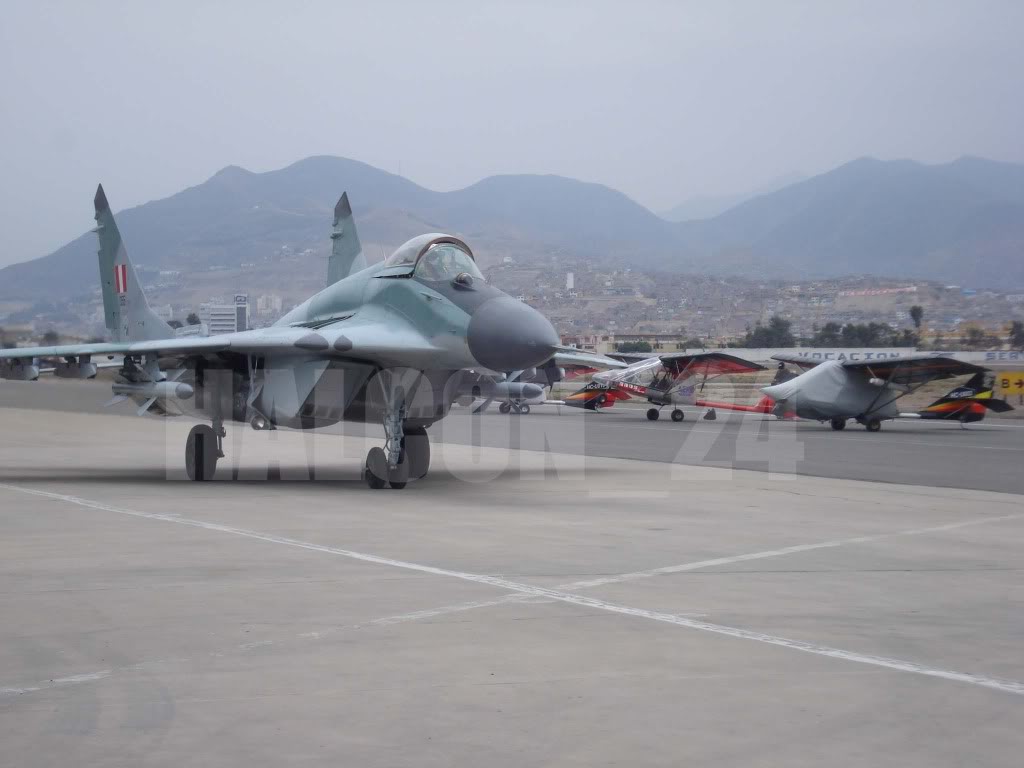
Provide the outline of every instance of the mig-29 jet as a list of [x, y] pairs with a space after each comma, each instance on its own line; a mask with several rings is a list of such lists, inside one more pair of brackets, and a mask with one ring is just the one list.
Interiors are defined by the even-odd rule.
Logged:
[[407, 242], [381, 263], [365, 266], [347, 196], [343, 195], [335, 210], [332, 254], [328, 271], [331, 284], [267, 328], [203, 337], [181, 337], [149, 308], [101, 185], [94, 199], [103, 305], [112, 342], [0, 350], [0, 378], [30, 380], [39, 377], [38, 357], [58, 359], [54, 374], [67, 378], [94, 378], [99, 357], [124, 356], [113, 386], [114, 402], [130, 399], [138, 405], [138, 414], [191, 415], [210, 421], [192, 428], [185, 447], [186, 472], [191, 480], [210, 480], [223, 453], [224, 422], [246, 422], [256, 429], [290, 428], [310, 429], [347, 421], [383, 423], [386, 445], [369, 450], [362, 475], [370, 488], [400, 488], [427, 473], [431, 456], [426, 428], [446, 415], [456, 398], [470, 394], [478, 380], [542, 366], [559, 351], [560, 338], [544, 315], [486, 283], [466, 242], [443, 233], [424, 234]]

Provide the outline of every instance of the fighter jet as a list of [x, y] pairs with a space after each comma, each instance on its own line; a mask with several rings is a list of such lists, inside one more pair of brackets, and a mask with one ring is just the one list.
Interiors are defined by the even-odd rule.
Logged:
[[990, 386], [985, 392], [983, 385], [987, 369], [951, 358], [923, 353], [917, 353], [898, 358], [875, 360], [832, 360], [819, 363], [799, 356], [777, 355], [773, 358], [808, 370], [787, 381], [762, 388], [762, 392], [774, 401], [773, 412], [777, 415], [794, 414], [801, 418], [829, 422], [834, 430], [843, 430], [851, 418], [871, 432], [879, 432], [882, 421], [909, 415], [900, 413], [896, 403], [898, 399], [933, 381], [971, 374], [974, 378], [963, 388], [957, 388], [913, 417], [928, 418], [951, 418], [964, 423], [980, 420], [987, 408], [999, 412], [1013, 409], [1005, 401], [993, 399]]
[[0, 378], [28, 380], [39, 376], [38, 358], [58, 358], [55, 374], [68, 378], [90, 378], [96, 375], [96, 360], [105, 356], [124, 356], [113, 385], [114, 403], [132, 399], [140, 414], [193, 415], [209, 422], [192, 428], [184, 448], [187, 477], [197, 481], [210, 480], [223, 453], [226, 422], [248, 423], [255, 429], [291, 428], [310, 429], [347, 421], [383, 423], [386, 444], [369, 450], [362, 475], [370, 488], [400, 487], [427, 474], [431, 457], [426, 429], [447, 414], [456, 398], [468, 394], [479, 376], [532, 369], [549, 361], [559, 348], [560, 339], [545, 316], [487, 283], [468, 244], [443, 232], [420, 235], [405, 243], [381, 263], [365, 266], [347, 196], [343, 196], [335, 210], [332, 254], [328, 268], [330, 285], [289, 312], [271, 327], [206, 337], [180, 337], [150, 309], [101, 185], [94, 198], [105, 321], [113, 342], [0, 350]]

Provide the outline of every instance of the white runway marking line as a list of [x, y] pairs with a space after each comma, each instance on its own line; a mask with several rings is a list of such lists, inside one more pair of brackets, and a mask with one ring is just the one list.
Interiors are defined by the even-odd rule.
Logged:
[[1024, 513], [976, 519], [931, 527], [827, 541], [809, 544], [797, 545], [773, 550], [716, 558], [684, 564], [668, 566], [559, 585], [558, 589], [581, 589], [683, 572], [722, 565], [729, 565], [743, 562], [777, 557], [811, 551], [867, 543], [900, 537], [922, 535], [953, 530], [978, 525], [1024, 518]]
[[114, 670], [107, 669], [94, 672], [57, 678], [30, 686], [24, 687], [0, 687], [0, 696], [9, 696], [25, 694], [58, 687], [99, 680], [111, 675]]
[[87, 508], [225, 533], [256, 540], [341, 556], [359, 561], [384, 565], [487, 585], [528, 596], [545, 598], [620, 615], [630, 616], [725, 636], [787, 648], [811, 654], [974, 685], [1017, 695], [1024, 696], [1024, 683], [935, 668], [908, 661], [859, 653], [702, 621], [677, 615], [619, 605], [581, 595], [514, 582], [500, 577], [463, 572], [342, 549], [204, 521], [157, 513], [150, 513], [118, 507], [78, 497], [0, 483], [2, 489], [73, 504]]

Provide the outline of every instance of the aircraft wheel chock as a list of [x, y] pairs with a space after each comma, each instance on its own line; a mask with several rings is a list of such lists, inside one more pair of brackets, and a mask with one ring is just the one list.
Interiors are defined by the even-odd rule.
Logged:
[[660, 413], [657, 408], [651, 408], [647, 410], [646, 415], [647, 419], [651, 421], [655, 421], [659, 419]]
[[388, 464], [386, 455], [383, 449], [379, 447], [374, 447], [368, 452], [364, 470], [364, 480], [371, 489], [383, 489], [387, 482], [388, 472]]
[[679, 422], [684, 420], [685, 416], [684, 412], [680, 409], [672, 409], [671, 417], [674, 422]]
[[840, 431], [846, 428], [846, 419], [837, 417], [831, 419], [830, 424], [832, 429], [836, 431]]
[[866, 422], [865, 426], [868, 432], [879, 432], [881, 428], [881, 421], [876, 418], [871, 418]]
[[215, 473], [218, 458], [217, 451], [217, 438], [214, 429], [207, 425], [196, 425], [191, 430], [186, 441], [186, 455], [185, 459], [187, 476], [193, 481], [211, 481]]

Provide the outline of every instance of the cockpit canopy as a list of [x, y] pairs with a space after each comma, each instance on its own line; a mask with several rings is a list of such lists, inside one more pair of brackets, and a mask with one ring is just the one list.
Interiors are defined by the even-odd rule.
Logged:
[[384, 268], [413, 267], [415, 276], [423, 280], [432, 281], [450, 281], [462, 274], [467, 274], [476, 279], [483, 279], [469, 246], [457, 238], [439, 233], [432, 233], [419, 236], [410, 240], [397, 249], [384, 263]]

